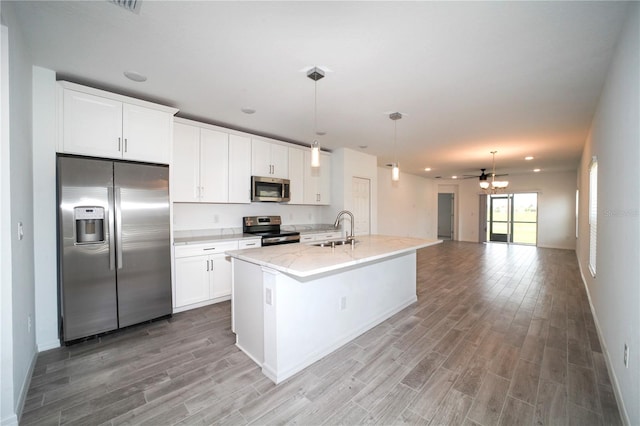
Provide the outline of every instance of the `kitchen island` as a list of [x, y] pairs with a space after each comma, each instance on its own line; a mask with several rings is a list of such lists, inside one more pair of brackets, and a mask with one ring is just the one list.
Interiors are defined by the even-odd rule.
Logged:
[[416, 250], [442, 241], [402, 237], [371, 235], [358, 237], [355, 245], [328, 247], [299, 244], [290, 244], [226, 252], [232, 259], [232, 328], [237, 337], [236, 345], [259, 365], [266, 376], [276, 383], [283, 381], [416, 301]]

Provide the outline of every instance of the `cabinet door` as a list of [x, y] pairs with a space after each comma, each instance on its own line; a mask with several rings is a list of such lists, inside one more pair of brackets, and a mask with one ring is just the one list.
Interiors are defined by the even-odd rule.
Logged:
[[303, 170], [304, 174], [304, 188], [303, 192], [304, 204], [314, 205], [319, 204], [320, 194], [318, 188], [318, 181], [323, 165], [321, 160], [321, 167], [317, 168], [311, 168], [311, 155], [309, 151], [304, 151], [304, 158]]
[[228, 134], [207, 129], [200, 129], [200, 172], [201, 202], [228, 202]]
[[122, 103], [105, 98], [65, 89], [63, 97], [63, 152], [68, 153], [110, 158], [121, 158], [122, 140]]
[[321, 153], [320, 158], [321, 162], [321, 166], [319, 169], [319, 173], [317, 185], [317, 189], [319, 194], [318, 200], [318, 204], [325, 205], [329, 205], [331, 202], [331, 156], [328, 154]]
[[290, 185], [290, 199], [289, 204], [303, 204], [304, 200], [303, 196], [304, 192], [304, 152], [302, 149], [294, 148], [288, 148], [288, 166]]
[[304, 203], [315, 205], [326, 205], [330, 204], [331, 164], [331, 156], [327, 154], [321, 153], [320, 158], [320, 167], [314, 168], [311, 167], [311, 155], [310, 151], [305, 151], [304, 154]]
[[223, 254], [217, 254], [211, 256], [213, 264], [213, 277], [211, 285], [211, 298], [226, 297], [231, 295], [232, 268], [231, 263], [231, 259]]
[[171, 141], [172, 136], [171, 132], [173, 116], [166, 112], [134, 105], [123, 104], [123, 127], [122, 131], [124, 140], [123, 151], [123, 158], [125, 159], [141, 161], [164, 164], [169, 164]]
[[251, 173], [255, 176], [272, 176], [271, 151], [271, 144], [262, 140], [252, 139], [251, 144]]
[[234, 135], [229, 135], [229, 188], [228, 201], [231, 203], [251, 203], [251, 142], [250, 138]]
[[179, 123], [174, 123], [173, 159], [171, 185], [171, 197], [173, 202], [197, 202], [199, 198], [200, 148], [200, 128]]
[[205, 301], [210, 298], [210, 278], [212, 266], [209, 256], [192, 256], [192, 257], [175, 258], [175, 271], [176, 281], [175, 290], [176, 294], [175, 307], [179, 307]]
[[271, 144], [271, 161], [273, 173], [272, 174], [273, 177], [288, 179], [289, 175], [288, 170], [288, 157], [289, 147], [277, 144]]

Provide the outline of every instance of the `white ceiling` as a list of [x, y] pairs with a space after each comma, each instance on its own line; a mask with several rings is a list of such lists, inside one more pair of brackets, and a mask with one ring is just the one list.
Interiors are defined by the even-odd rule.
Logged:
[[[328, 133], [318, 139], [327, 148], [348, 147], [378, 156], [379, 165], [393, 161], [393, 123], [387, 114], [398, 110], [406, 116], [397, 122], [397, 154], [402, 171], [428, 177], [473, 174], [491, 166], [491, 150], [497, 150], [497, 172], [525, 173], [538, 166], [544, 171], [576, 169], [628, 5], [620, 2], [272, 2], [143, 1], [138, 15], [105, 1], [21, 2], [13, 4], [35, 64], [58, 71], [58, 77], [179, 107], [179, 115], [300, 143], [310, 143], [314, 138], [313, 121], [314, 83], [302, 70], [315, 64], [332, 70], [318, 84], [318, 129]], [[123, 77], [124, 70], [133, 70], [148, 76], [147, 82], [135, 83]], [[253, 115], [241, 113], [242, 106], [256, 109]], [[535, 155], [534, 161], [524, 162], [525, 155]]]

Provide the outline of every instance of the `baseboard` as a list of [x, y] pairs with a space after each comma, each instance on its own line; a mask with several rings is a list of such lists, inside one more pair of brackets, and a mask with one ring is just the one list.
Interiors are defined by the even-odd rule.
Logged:
[[61, 345], [60, 341], [61, 340], [57, 339], [56, 340], [42, 344], [38, 344], [37, 348], [38, 352], [41, 352], [46, 351], [52, 349], [59, 348]]
[[583, 273], [583, 268], [579, 257], [576, 253], [580, 274], [588, 299], [590, 308], [596, 328], [596, 332], [602, 349], [605, 362], [609, 376], [613, 385], [613, 390], [620, 412], [623, 423], [627, 426], [631, 425], [629, 417], [623, 400], [621, 396], [621, 392], [618, 380], [612, 367], [610, 356], [606, 343], [603, 337], [597, 314], [595, 310], [586, 280]]
[[17, 415], [14, 413], [0, 420], [0, 425], [5, 426], [17, 426], [18, 424], [18, 420]]
[[574, 251], [577, 249], [574, 247], [557, 246], [553, 245], [537, 245], [538, 248], [560, 249], [563, 250], [570, 250]]
[[27, 373], [24, 380], [20, 391], [19, 398], [16, 405], [16, 415], [19, 420], [22, 417], [22, 413], [26, 399], [27, 394], [29, 389], [30, 383], [36, 363], [38, 355], [38, 351], [34, 351], [34, 353]]

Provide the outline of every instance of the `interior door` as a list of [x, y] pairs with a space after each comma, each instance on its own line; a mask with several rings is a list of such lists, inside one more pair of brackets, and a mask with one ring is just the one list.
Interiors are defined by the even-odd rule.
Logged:
[[366, 235], [370, 234], [370, 180], [365, 178], [353, 177], [352, 180], [352, 191], [354, 222], [354, 231], [355, 235]]
[[511, 218], [511, 195], [491, 195], [489, 203], [489, 241], [504, 242], [512, 242], [512, 234], [513, 234]]

